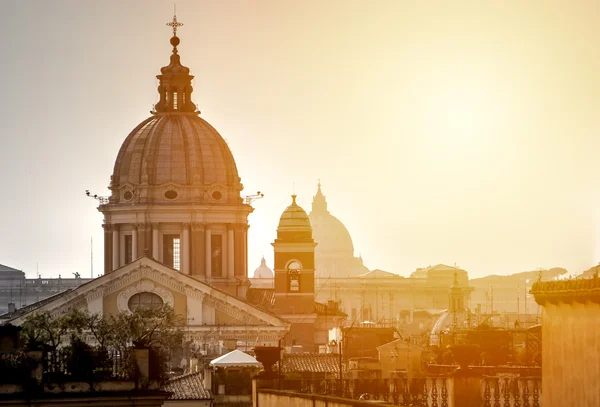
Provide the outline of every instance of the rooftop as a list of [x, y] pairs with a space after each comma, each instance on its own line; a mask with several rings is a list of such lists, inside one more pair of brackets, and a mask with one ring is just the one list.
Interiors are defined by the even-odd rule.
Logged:
[[537, 303], [543, 305], [547, 302], [555, 304], [560, 302], [565, 303], [569, 303], [578, 302], [583, 303], [588, 301], [600, 303], [600, 278], [596, 277], [589, 279], [577, 279], [553, 281], [539, 281], [534, 284], [530, 292], [534, 295]]
[[199, 371], [176, 377], [169, 380], [165, 386], [164, 390], [171, 393], [169, 400], [210, 400], [213, 398], [210, 390], [205, 389], [203, 383], [202, 372]]
[[[285, 354], [283, 358], [282, 373], [339, 373], [339, 355], [335, 354]], [[274, 370], [278, 370], [276, 366]]]

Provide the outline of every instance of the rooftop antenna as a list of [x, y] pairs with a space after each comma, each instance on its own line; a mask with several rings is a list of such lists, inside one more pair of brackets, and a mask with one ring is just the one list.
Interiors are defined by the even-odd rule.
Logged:
[[86, 196], [95, 199], [99, 201], [100, 205], [107, 204], [109, 203], [109, 199], [108, 197], [100, 196], [96, 194], [93, 194], [93, 196], [89, 190], [86, 190]]
[[264, 198], [264, 194], [259, 191], [257, 191], [256, 194], [248, 195], [244, 196], [243, 199], [244, 203], [250, 205], [251, 205], [253, 201], [258, 200]]
[[94, 278], [93, 267], [93, 237], [91, 237], [90, 244], [90, 266], [91, 276], [92, 280]]

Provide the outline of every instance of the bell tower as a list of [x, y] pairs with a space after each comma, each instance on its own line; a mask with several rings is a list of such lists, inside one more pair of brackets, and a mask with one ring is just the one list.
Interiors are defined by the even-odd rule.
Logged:
[[310, 314], [314, 313], [315, 275], [314, 250], [317, 245], [314, 241], [312, 235], [312, 228], [307, 214], [296, 202], [296, 195], [292, 195], [292, 202], [281, 215], [276, 238], [272, 244], [274, 248], [274, 289], [276, 314], [287, 315]]

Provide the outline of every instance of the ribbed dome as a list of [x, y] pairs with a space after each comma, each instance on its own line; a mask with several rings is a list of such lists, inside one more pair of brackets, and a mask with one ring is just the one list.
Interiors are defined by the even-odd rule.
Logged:
[[[194, 113], [168, 113], [156, 114], [143, 122], [131, 132], [121, 147], [115, 164], [111, 186], [114, 198], [118, 200], [120, 190], [126, 187], [134, 189], [139, 186], [163, 186], [171, 184], [192, 190], [186, 196], [195, 200], [206, 198], [213, 200], [217, 196], [221, 200], [239, 199], [239, 192], [242, 188], [234, 158], [226, 142], [212, 126]], [[220, 187], [219, 194], [205, 196], [204, 192], [216, 186]], [[163, 199], [162, 194], [155, 194], [157, 199]]]
[[261, 265], [254, 271], [253, 278], [261, 278], [263, 279], [274, 278], [274, 274], [272, 270], [266, 265], [266, 261], [264, 257], [263, 257], [261, 261]]
[[277, 231], [280, 232], [307, 231], [312, 232], [311, 224], [307, 214], [296, 202], [296, 195], [292, 195], [292, 204], [286, 208], [282, 215], [281, 215]]
[[177, 48], [180, 41], [176, 34], [176, 28], [182, 25], [175, 18], [171, 24], [174, 35], [170, 41], [173, 48], [169, 64], [161, 69], [161, 74], [157, 75], [159, 100], [154, 107], [153, 116], [145, 120], [132, 131], [123, 143], [116, 160], [110, 186], [112, 192], [110, 203], [166, 203], [170, 201], [193, 203], [201, 202], [216, 203], [241, 203], [240, 191], [242, 187], [233, 156], [226, 142], [212, 126], [200, 117], [192, 100], [193, 86], [189, 68], [182, 65]]

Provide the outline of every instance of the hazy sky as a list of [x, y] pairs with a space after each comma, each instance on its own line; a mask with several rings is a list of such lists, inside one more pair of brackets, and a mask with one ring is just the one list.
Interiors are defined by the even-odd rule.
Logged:
[[[223, 135], [233, 151], [247, 194], [260, 189], [266, 195], [251, 216], [249, 271], [257, 267], [263, 254], [272, 265], [272, 243], [280, 214], [289, 203], [294, 182], [299, 204], [308, 211], [320, 177], [332, 213], [345, 223], [367, 266], [407, 275], [417, 267], [440, 263], [457, 264], [474, 276], [561, 266], [576, 274], [600, 260], [599, 222], [600, 214], [600, 1], [353, 1], [347, 0], [177, 1], [178, 18], [186, 25], [180, 30], [182, 62], [196, 75], [194, 98], [204, 117]], [[42, 276], [90, 275], [90, 236], [94, 238], [94, 272], [102, 272], [102, 217], [84, 190], [108, 196], [107, 186], [120, 145], [131, 130], [148, 115], [157, 98], [155, 75], [169, 60], [172, 1], [6, 1], [0, 2], [1, 158], [0, 263], [21, 269], [34, 278], [38, 261]]]

